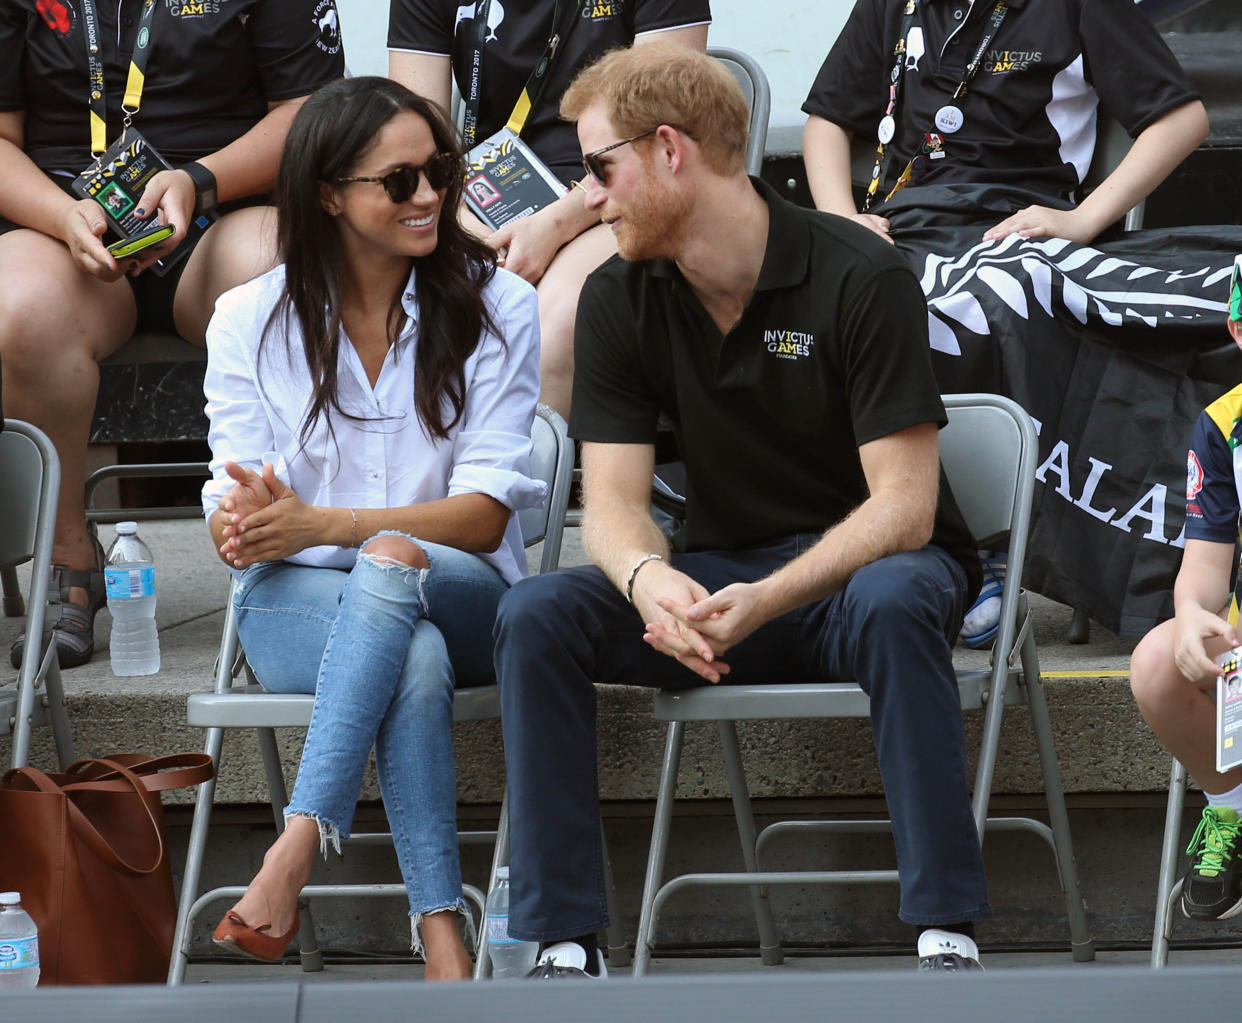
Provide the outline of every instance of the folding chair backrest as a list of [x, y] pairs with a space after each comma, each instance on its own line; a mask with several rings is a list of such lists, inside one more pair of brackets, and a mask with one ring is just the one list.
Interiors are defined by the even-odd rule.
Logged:
[[757, 61], [745, 52], [726, 47], [709, 47], [706, 53], [721, 63], [731, 72], [742, 88], [750, 112], [749, 133], [746, 154], [746, 169], [749, 174], [757, 176], [761, 174], [771, 105], [769, 84], [765, 74]]
[[558, 566], [565, 518], [572, 478], [574, 452], [564, 419], [547, 405], [539, 404], [532, 428], [531, 475], [547, 484], [545, 500], [541, 506], [522, 510], [518, 514], [524, 544], [529, 547], [543, 540], [544, 544], [539, 572], [550, 571]]
[[1034, 445], [1024, 452], [1024, 423], [1032, 430], [1028, 440], [1033, 440], [1033, 428], [1027, 415], [1017, 404], [998, 395], [946, 395], [945, 402], [950, 422], [939, 432], [941, 461], [958, 505], [979, 548], [988, 548], [1009, 536], [1017, 507], [1029, 508], [1033, 467], [1029, 466]]
[[[3, 526], [0, 530], [0, 565], [5, 566], [21, 564], [33, 557], [40, 520], [40, 506], [53, 482], [50, 512], [54, 510], [55, 494], [58, 490], [58, 472], [52, 467], [57, 464], [49, 441], [39, 430], [21, 421], [8, 420], [0, 434], [0, 507], [3, 511]], [[49, 545], [55, 515], [47, 514], [43, 524], [47, 531]]]

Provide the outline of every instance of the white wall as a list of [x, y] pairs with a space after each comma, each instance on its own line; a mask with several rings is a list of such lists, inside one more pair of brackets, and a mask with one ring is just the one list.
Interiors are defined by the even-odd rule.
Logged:
[[[712, 0], [713, 24], [709, 38], [711, 45], [729, 46], [746, 51], [759, 61], [769, 77], [773, 96], [771, 125], [775, 128], [800, 126], [805, 119], [799, 108], [822, 61], [853, 5], [850, 0]], [[353, 74], [385, 74], [387, 69], [386, 43], [388, 0], [337, 0], [349, 67]]]

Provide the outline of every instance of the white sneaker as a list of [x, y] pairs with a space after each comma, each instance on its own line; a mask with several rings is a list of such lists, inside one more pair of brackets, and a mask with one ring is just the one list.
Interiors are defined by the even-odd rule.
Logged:
[[586, 972], [587, 954], [584, 948], [575, 942], [564, 941], [550, 945], [540, 954], [536, 966], [527, 973], [527, 978], [536, 979], [552, 979], [575, 978], [600, 979], [608, 976], [602, 951], [597, 949], [598, 965], [598, 975]]
[[928, 929], [921, 934], [918, 941], [919, 971], [952, 972], [984, 970], [978, 960], [978, 948], [973, 939], [960, 933], [937, 929]]

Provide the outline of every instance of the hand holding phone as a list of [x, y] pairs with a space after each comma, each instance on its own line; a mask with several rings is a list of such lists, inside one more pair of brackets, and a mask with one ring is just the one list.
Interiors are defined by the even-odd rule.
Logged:
[[107, 246], [107, 250], [115, 257], [121, 258], [133, 255], [170, 237], [175, 233], [175, 227], [171, 224], [157, 224], [129, 238], [120, 240]]

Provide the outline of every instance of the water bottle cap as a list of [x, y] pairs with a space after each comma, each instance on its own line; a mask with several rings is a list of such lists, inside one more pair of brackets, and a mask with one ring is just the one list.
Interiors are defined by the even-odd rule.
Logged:
[[116, 523], [115, 530], [118, 535], [136, 535], [138, 528], [138, 523], [135, 521], [123, 521]]
[[0, 893], [0, 905], [15, 905], [20, 903], [21, 899], [20, 892], [8, 892]]
[[496, 880], [508, 880], [510, 869], [508, 865], [497, 867], [496, 872]]

